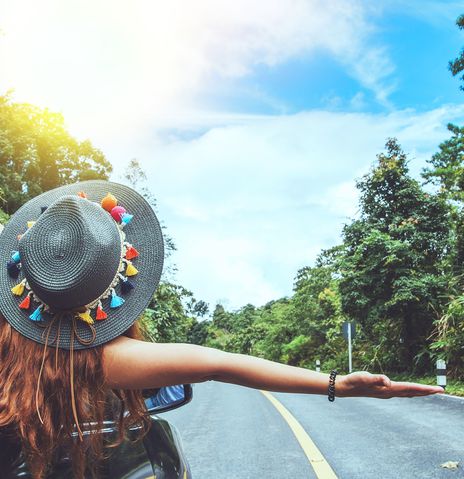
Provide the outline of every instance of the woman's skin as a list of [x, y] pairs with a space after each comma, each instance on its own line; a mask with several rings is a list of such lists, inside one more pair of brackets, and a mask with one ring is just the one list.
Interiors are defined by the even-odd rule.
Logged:
[[[104, 369], [108, 387], [115, 388], [135, 389], [156, 388], [174, 384], [197, 383], [212, 380], [240, 385], [252, 388], [280, 392], [315, 394], [327, 395], [329, 375], [298, 367], [286, 365], [263, 359], [241, 354], [225, 352], [212, 348], [183, 343], [150, 343], [121, 336], [104, 346]], [[393, 382], [386, 375], [364, 372], [356, 372], [346, 375], [336, 375], [335, 394], [338, 398], [360, 396], [381, 398], [422, 396], [444, 392], [443, 388], [407, 382]]]

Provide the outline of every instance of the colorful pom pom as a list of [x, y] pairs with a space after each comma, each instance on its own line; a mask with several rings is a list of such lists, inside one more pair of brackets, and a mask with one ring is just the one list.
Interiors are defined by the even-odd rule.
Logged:
[[126, 225], [130, 223], [134, 216], [126, 212], [121, 215], [121, 222]]
[[119, 307], [125, 303], [125, 300], [121, 297], [117, 295], [114, 289], [112, 291], [112, 295], [110, 305], [111, 308], [115, 308]]
[[12, 288], [11, 287], [11, 291], [14, 295], [18, 296], [22, 296], [24, 292], [26, 281], [26, 279], [23, 279], [22, 281]]
[[34, 310], [34, 312], [28, 317], [33, 321], [40, 321], [43, 319], [42, 316], [41, 311], [42, 313], [42, 305], [39, 306], [39, 307]]
[[107, 319], [108, 316], [107, 315], [103, 309], [100, 302], [97, 308], [96, 313], [96, 320], [102, 320]]
[[127, 265], [125, 273], [126, 276], [134, 276], [138, 274], [138, 271], [133, 264], [129, 261], [127, 261]]
[[30, 292], [19, 305], [19, 308], [27, 310], [29, 309], [31, 301], [31, 298], [32, 292]]
[[36, 222], [37, 221], [28, 221], [27, 223], [27, 227], [28, 229], [32, 227]]
[[18, 251], [14, 251], [12, 255], [11, 260], [16, 263], [19, 263], [20, 261], [20, 255]]
[[22, 237], [23, 235], [22, 234], [18, 234], [17, 236], [18, 242]]
[[110, 193], [109, 193], [101, 200], [101, 205], [106, 211], [111, 212], [113, 208], [118, 204], [117, 199]]
[[41, 214], [45, 212], [47, 210], [48, 206], [42, 206], [41, 209]]
[[87, 194], [85, 192], [81, 191], [77, 193], [78, 196], [82, 198], [87, 199]]
[[20, 270], [20, 263], [18, 263], [18, 264], [11, 260], [7, 262], [7, 269], [9, 276], [15, 279], [18, 278]]
[[128, 260], [130, 260], [139, 256], [139, 252], [131, 245], [128, 245], [127, 249], [126, 250], [125, 258]]
[[94, 322], [94, 321], [91, 316], [89, 310], [88, 310], [83, 313], [79, 313], [78, 315], [80, 319], [89, 324], [93, 324]]
[[115, 221], [119, 222], [121, 221], [121, 217], [126, 211], [124, 207], [120, 206], [115, 206], [111, 211], [111, 215]]

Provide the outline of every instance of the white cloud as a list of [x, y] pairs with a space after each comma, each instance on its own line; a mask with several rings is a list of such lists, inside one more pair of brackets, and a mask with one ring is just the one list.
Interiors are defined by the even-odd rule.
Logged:
[[224, 78], [237, 78], [248, 74], [258, 65], [276, 65], [296, 57], [306, 57], [321, 49], [335, 58], [364, 86], [373, 90], [380, 101], [385, 101], [392, 83], [386, 79], [394, 69], [384, 48], [373, 41], [374, 30], [368, 18], [371, 13], [362, 1], [282, 0], [238, 0], [231, 2], [204, 0], [184, 3], [148, 0], [125, 2], [121, 0], [70, 0], [65, 2], [54, 0], [12, 2], [0, 0], [0, 90], [14, 88], [18, 99], [40, 104], [63, 112], [73, 130], [93, 138], [115, 139], [122, 134], [135, 136], [149, 125], [162, 125], [166, 115], [180, 114], [193, 105], [198, 96], [216, 88]]
[[[198, 138], [165, 142], [147, 140], [136, 152], [148, 174], [150, 187], [158, 200], [160, 214], [179, 247], [174, 259], [179, 267], [178, 280], [200, 298], [212, 303], [226, 297], [232, 307], [237, 308], [249, 302], [257, 305], [278, 297], [291, 294], [293, 281], [298, 268], [312, 263], [320, 250], [338, 244], [342, 225], [357, 212], [357, 194], [354, 181], [368, 171], [389, 136], [396, 136], [406, 151], [411, 153], [411, 169], [416, 175], [440, 143], [447, 137], [446, 122], [464, 118], [464, 106], [445, 106], [422, 114], [409, 110], [385, 114], [348, 113], [315, 111], [280, 117], [216, 117], [217, 127], [211, 126], [212, 116], [207, 119], [209, 130]], [[117, 164], [125, 155], [123, 150], [112, 151]]]

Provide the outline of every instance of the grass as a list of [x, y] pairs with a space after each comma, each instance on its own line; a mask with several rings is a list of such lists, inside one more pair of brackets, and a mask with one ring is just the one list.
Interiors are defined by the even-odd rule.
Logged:
[[[387, 376], [389, 376], [391, 380], [400, 381], [416, 382], [418, 383], [432, 385], [437, 385], [436, 376], [424, 376], [420, 377], [404, 374], [399, 374], [397, 375], [391, 374]], [[460, 396], [464, 397], [464, 381], [460, 381], [449, 378], [447, 378], [447, 384], [445, 390], [446, 394], [451, 394], [456, 396]]]

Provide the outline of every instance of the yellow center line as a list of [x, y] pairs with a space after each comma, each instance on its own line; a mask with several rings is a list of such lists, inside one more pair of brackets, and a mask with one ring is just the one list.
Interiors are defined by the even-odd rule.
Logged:
[[333, 470], [321, 453], [315, 444], [301, 425], [291, 413], [272, 395], [267, 391], [261, 390], [261, 393], [270, 401], [283, 417], [289, 426], [303, 450], [309, 461], [318, 479], [337, 479], [337, 477]]

